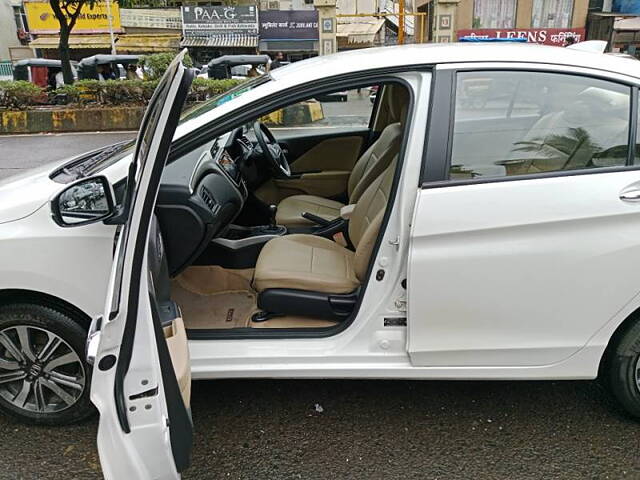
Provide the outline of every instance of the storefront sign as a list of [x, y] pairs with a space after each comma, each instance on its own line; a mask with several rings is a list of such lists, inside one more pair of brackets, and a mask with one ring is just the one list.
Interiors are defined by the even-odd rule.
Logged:
[[158, 29], [182, 30], [182, 25], [181, 18], [179, 9], [123, 9], [120, 10], [121, 22], [123, 27], [151, 28]]
[[257, 10], [255, 6], [185, 6], [181, 7], [182, 15], [183, 31], [185, 36], [198, 37], [203, 37], [225, 33], [258, 34], [258, 29]]
[[274, 10], [260, 12], [260, 36], [262, 40], [317, 40], [319, 37], [318, 22], [318, 10], [284, 10], [282, 11]]
[[578, 42], [585, 40], [585, 28], [542, 28], [538, 29], [464, 29], [456, 31], [458, 39], [463, 37], [488, 38], [526, 38], [528, 42], [542, 44], [560, 46], [565, 46], [567, 37], [573, 37]]
[[[29, 27], [30, 33], [39, 34], [58, 34], [60, 29], [58, 20], [55, 16], [48, 2], [24, 2], [24, 7]], [[84, 4], [82, 8], [72, 32], [73, 34], [84, 33], [102, 33], [109, 32], [109, 20], [106, 3], [102, 2], [96, 2], [92, 9], [88, 3]], [[121, 32], [120, 13], [117, 2], [111, 2], [110, 6], [112, 19], [111, 20], [113, 31], [117, 33]]]

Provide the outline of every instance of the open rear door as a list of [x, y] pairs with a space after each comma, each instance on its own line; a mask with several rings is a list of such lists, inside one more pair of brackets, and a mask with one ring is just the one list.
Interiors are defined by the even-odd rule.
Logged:
[[189, 465], [192, 440], [192, 424], [189, 407], [190, 383], [190, 369], [186, 336], [178, 308], [169, 298], [169, 281], [162, 239], [153, 212], [161, 175], [182, 108], [194, 74], [181, 64], [186, 51], [182, 51], [174, 60], [161, 80], [146, 111], [137, 141], [135, 157], [130, 170], [123, 211], [120, 217], [121, 228], [114, 259], [104, 317], [93, 324], [88, 342], [88, 358], [94, 365], [90, 398], [99, 410], [98, 448], [104, 476], [108, 479], [163, 479], [180, 478], [180, 472]]

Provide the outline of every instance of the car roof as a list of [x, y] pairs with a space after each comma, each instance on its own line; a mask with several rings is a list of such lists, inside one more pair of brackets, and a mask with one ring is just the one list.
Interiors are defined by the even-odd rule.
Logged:
[[520, 43], [451, 43], [449, 44], [418, 44], [362, 49], [315, 57], [290, 64], [271, 71], [268, 76], [272, 81], [267, 81], [258, 87], [239, 96], [179, 125], [174, 139], [180, 138], [191, 130], [201, 127], [216, 118], [268, 95], [276, 94], [289, 88], [320, 79], [378, 69], [452, 63], [495, 62], [541, 63], [563, 66], [598, 69], [618, 74], [640, 78], [640, 61], [593, 52], [550, 46]]
[[296, 77], [299, 82], [305, 81], [304, 76], [310, 80], [328, 76], [328, 71], [332, 75], [380, 68], [449, 63], [484, 62], [516, 62], [541, 63], [600, 69], [616, 73], [640, 77], [640, 62], [624, 58], [593, 52], [588, 52], [558, 47], [525, 43], [447, 43], [442, 44], [416, 44], [355, 50], [324, 56], [316, 57], [291, 64], [271, 72], [271, 76], [275, 81], [289, 77]]

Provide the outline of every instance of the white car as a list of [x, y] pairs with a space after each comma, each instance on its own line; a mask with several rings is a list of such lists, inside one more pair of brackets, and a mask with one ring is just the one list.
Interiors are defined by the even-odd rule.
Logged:
[[[0, 404], [4, 410], [35, 421], [71, 421], [89, 414], [88, 394], [100, 413], [98, 446], [106, 478], [175, 478], [188, 466], [193, 428], [189, 412], [191, 380], [236, 377], [470, 379], [602, 379], [629, 414], [640, 417], [640, 321], [636, 266], [640, 260], [640, 177], [636, 154], [640, 62], [600, 54], [520, 44], [516, 45], [417, 45], [355, 51], [299, 62], [239, 86], [235, 90], [179, 116], [193, 73], [181, 65], [182, 52], [166, 72], [147, 110], [135, 148], [121, 146], [4, 184], [0, 189], [0, 299]], [[380, 86], [368, 126], [272, 133], [260, 120], [283, 107], [331, 92], [371, 87]], [[87, 327], [87, 357], [93, 373], [82, 360]]]

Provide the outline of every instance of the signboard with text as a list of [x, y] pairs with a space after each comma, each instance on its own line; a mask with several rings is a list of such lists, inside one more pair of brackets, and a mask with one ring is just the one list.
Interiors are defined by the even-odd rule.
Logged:
[[257, 8], [254, 6], [183, 6], [181, 9], [184, 35], [201, 37], [225, 33], [258, 34], [258, 29]]
[[542, 44], [560, 46], [565, 46], [567, 37], [573, 37], [577, 42], [584, 41], [586, 37], [584, 28], [543, 28], [515, 29], [462, 29], [457, 31], [458, 40], [463, 37], [488, 38], [526, 38], [528, 42]]
[[318, 10], [270, 10], [270, 11], [260, 11], [260, 38], [263, 40], [317, 40], [319, 37], [318, 20]]
[[[36, 34], [58, 34], [60, 30], [58, 20], [55, 15], [48, 2], [24, 2], [24, 7], [30, 32]], [[84, 33], [104, 33], [109, 32], [109, 20], [106, 3], [102, 2], [96, 2], [91, 9], [90, 5], [85, 3], [82, 8], [72, 32], [73, 34]], [[110, 2], [112, 30], [117, 33], [121, 32], [120, 13], [117, 2]]]

